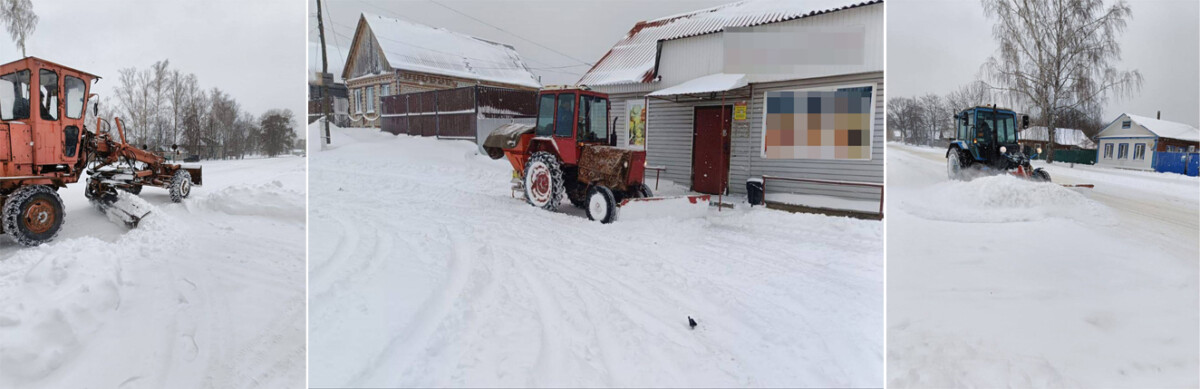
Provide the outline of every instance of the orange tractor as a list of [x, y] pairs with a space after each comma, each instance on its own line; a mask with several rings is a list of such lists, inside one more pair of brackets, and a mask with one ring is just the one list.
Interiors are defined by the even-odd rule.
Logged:
[[[84, 171], [89, 172], [85, 194], [99, 209], [133, 227], [145, 214], [120, 201], [117, 189], [137, 194], [143, 186], [155, 186], [169, 189], [173, 201], [178, 202], [190, 195], [191, 187], [201, 185], [201, 169], [166, 163], [163, 157], [129, 145], [125, 140], [123, 124], [115, 118], [118, 136], [114, 137], [107, 122], [97, 117], [95, 129], [86, 128], [85, 109], [94, 96], [89, 94], [90, 86], [101, 77], [33, 57], [0, 65], [0, 232], [7, 233], [22, 245], [36, 245], [51, 239], [60, 231], [64, 218], [63, 203], [56, 190], [77, 182]], [[93, 102], [93, 117], [97, 112], [97, 105]]]
[[682, 196], [669, 198], [654, 198], [651, 189], [644, 183], [646, 151], [610, 146], [609, 100], [607, 95], [581, 87], [552, 87], [539, 92], [536, 125], [514, 123], [505, 125], [492, 132], [484, 142], [484, 148], [492, 159], [507, 157], [514, 170], [514, 189], [522, 191], [528, 204], [548, 210], [556, 210], [564, 194], [573, 205], [585, 209], [589, 219], [606, 223], [616, 220], [620, 209], [633, 203], [668, 200], [702, 209], [708, 207], [709, 195]]

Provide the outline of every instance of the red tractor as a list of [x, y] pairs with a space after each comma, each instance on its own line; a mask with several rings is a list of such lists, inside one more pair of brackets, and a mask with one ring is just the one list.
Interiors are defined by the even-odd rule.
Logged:
[[[506, 157], [513, 166], [515, 187], [524, 193], [526, 202], [536, 207], [556, 211], [564, 194], [572, 204], [586, 210], [589, 219], [609, 223], [616, 219], [619, 208], [634, 201], [663, 200], [654, 196], [644, 181], [646, 151], [610, 146], [609, 105], [608, 95], [580, 87], [568, 88], [550, 88], [540, 91], [538, 98], [538, 114], [536, 124], [508, 124], [492, 132], [484, 143], [484, 148], [493, 159]], [[690, 203], [707, 207], [709, 199], [707, 195], [678, 197]]]
[[[88, 171], [89, 177], [85, 193], [102, 211], [117, 215], [134, 227], [142, 216], [128, 212], [118, 202], [117, 189], [137, 194], [144, 185], [163, 187], [170, 191], [172, 199], [177, 202], [188, 196], [192, 185], [201, 185], [201, 168], [167, 164], [163, 157], [131, 146], [125, 141], [123, 127], [119, 119], [115, 120], [120, 138], [115, 137], [101, 124], [108, 124], [97, 117], [94, 130], [85, 126], [85, 108], [94, 95], [89, 94], [90, 86], [100, 77], [34, 57], [28, 57], [0, 66], [0, 205], [0, 232], [6, 233], [23, 245], [36, 245], [51, 239], [60, 231], [64, 218], [63, 203], [56, 190], [78, 181], [82, 172]], [[98, 110], [93, 103], [93, 116]]]

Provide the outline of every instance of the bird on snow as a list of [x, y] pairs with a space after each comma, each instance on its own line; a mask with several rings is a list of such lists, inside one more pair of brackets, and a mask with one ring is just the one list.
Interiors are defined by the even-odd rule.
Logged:
[[688, 317], [688, 321], [691, 328], [692, 329], [694, 329], [696, 327], [697, 323], [689, 316]]

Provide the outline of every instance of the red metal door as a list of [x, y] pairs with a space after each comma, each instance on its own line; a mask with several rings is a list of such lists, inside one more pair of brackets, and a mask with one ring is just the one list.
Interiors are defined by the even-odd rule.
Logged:
[[732, 118], [732, 106], [710, 106], [708, 107], [696, 107], [694, 113], [694, 128], [692, 172], [692, 190], [703, 193], [714, 194], [723, 193], [727, 185], [730, 144], [730, 133]]

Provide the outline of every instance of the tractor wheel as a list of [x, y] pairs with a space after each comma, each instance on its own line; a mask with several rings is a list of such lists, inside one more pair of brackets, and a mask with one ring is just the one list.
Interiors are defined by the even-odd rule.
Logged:
[[634, 198], [646, 198], [653, 197], [653, 193], [647, 185], [643, 184], [637, 184], [636, 186], [630, 189], [630, 195], [627, 197]]
[[142, 189], [142, 185], [132, 185], [130, 186], [121, 190], [123, 190], [134, 195], [139, 195]]
[[588, 191], [588, 199], [587, 214], [590, 220], [599, 221], [604, 224], [611, 223], [616, 217], [617, 210], [616, 201], [611, 190], [603, 185], [593, 185]]
[[189, 172], [181, 169], [174, 174], [168, 188], [170, 193], [171, 200], [177, 203], [188, 197], [190, 195], [190, 191], [192, 184], [191, 176]]
[[947, 172], [949, 180], [960, 181], [964, 180], [965, 176], [963, 171], [964, 167], [960, 159], [960, 153], [958, 149], [951, 149], [947, 156]]
[[1051, 178], [1048, 172], [1041, 168], [1037, 168], [1032, 171], [1031, 175], [1031, 179], [1038, 182], [1050, 182]]
[[26, 246], [35, 246], [54, 238], [60, 230], [65, 216], [61, 199], [53, 188], [43, 185], [33, 185], [20, 188], [10, 195], [4, 203], [1, 217], [4, 229], [11, 236], [19, 243]]
[[553, 154], [546, 152], [535, 152], [525, 164], [524, 184], [526, 201], [533, 206], [548, 210], [556, 210], [565, 191], [563, 176], [559, 160]]

